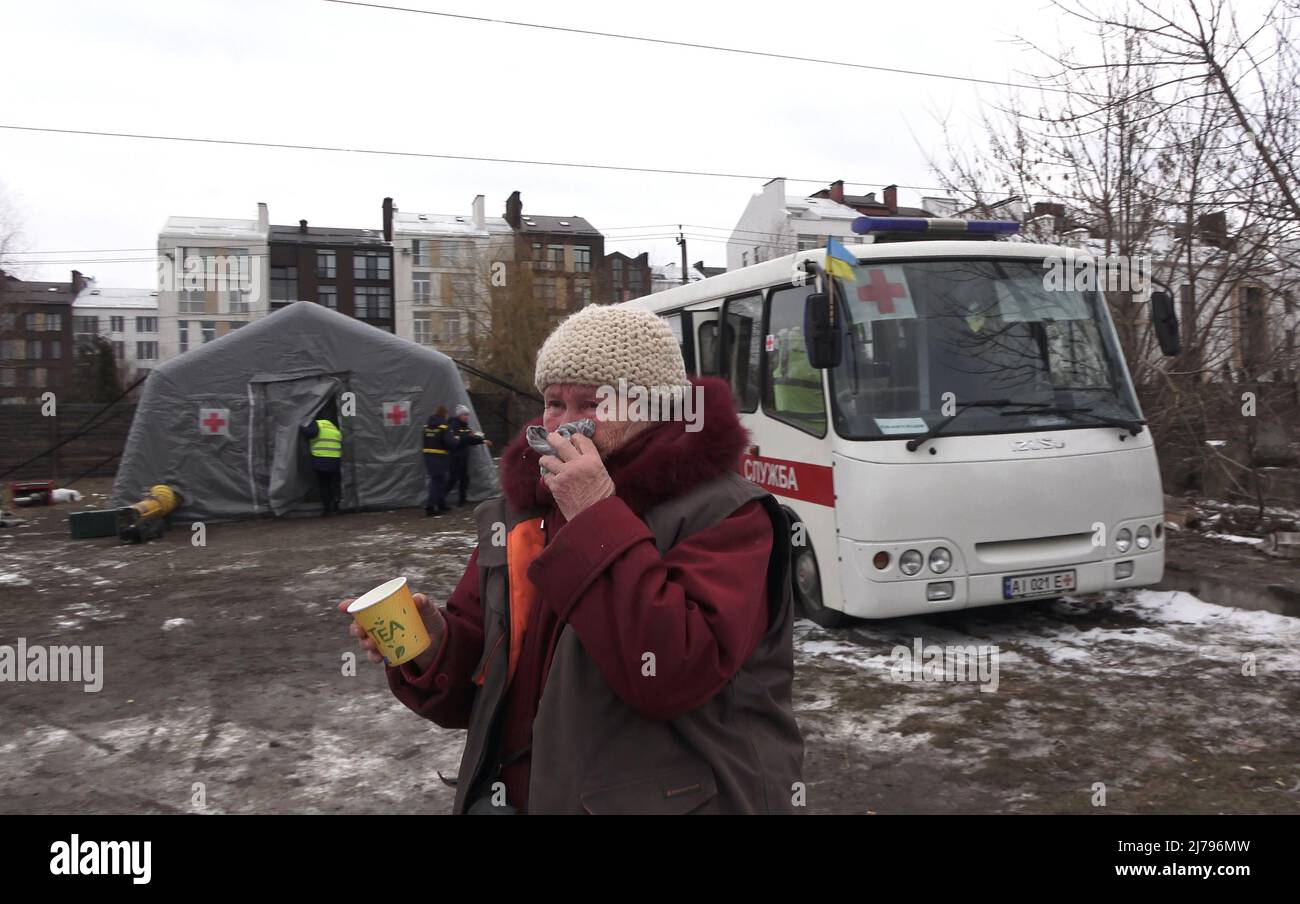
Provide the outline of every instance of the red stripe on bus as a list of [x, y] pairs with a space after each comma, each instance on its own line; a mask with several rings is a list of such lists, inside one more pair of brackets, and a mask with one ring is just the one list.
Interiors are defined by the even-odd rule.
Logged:
[[745, 454], [741, 456], [740, 472], [745, 478], [778, 496], [788, 497], [830, 507], [834, 507], [833, 468], [790, 460], [773, 459]]

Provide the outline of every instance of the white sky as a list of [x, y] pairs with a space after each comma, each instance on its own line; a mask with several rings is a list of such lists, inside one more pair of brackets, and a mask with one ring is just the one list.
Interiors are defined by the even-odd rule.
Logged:
[[[6, 86], [0, 122], [7, 124], [689, 169], [876, 183], [850, 186], [850, 192], [878, 191], [879, 183], [935, 185], [924, 155], [943, 141], [939, 115], [950, 115], [955, 134], [979, 135], [969, 124], [999, 89], [956, 82], [343, 6], [316, 0], [42, 0], [4, 3], [0, 83]], [[153, 287], [154, 263], [89, 263], [92, 258], [151, 257], [151, 252], [89, 254], [86, 249], [151, 249], [169, 215], [255, 218], [258, 201], [268, 202], [272, 223], [379, 228], [382, 197], [411, 212], [468, 213], [474, 194], [486, 195], [488, 214], [501, 216], [508, 193], [521, 190], [525, 213], [584, 216], [610, 238], [648, 233], [616, 227], [680, 223], [731, 228], [763, 180], [661, 175], [0, 131], [0, 180], [17, 203], [24, 227], [19, 249], [29, 252], [77, 250], [17, 271], [28, 279], [66, 279], [74, 266], [108, 287]], [[1045, 3], [1032, 0], [820, 3], [659, 1], [652, 3], [392, 0], [399, 5], [1016, 81], [1032, 59], [1009, 41], [1014, 31], [1051, 43], [1068, 25]], [[650, 252], [654, 264], [680, 259], [668, 238], [607, 243], [607, 251]], [[725, 264], [725, 244], [690, 240], [689, 259]], [[899, 201], [916, 204], [921, 193], [903, 190]], [[811, 192], [824, 185], [791, 184], [791, 191]]]

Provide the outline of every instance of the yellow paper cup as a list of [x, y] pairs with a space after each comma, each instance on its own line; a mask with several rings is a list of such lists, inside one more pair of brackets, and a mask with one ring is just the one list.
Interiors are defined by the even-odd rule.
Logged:
[[431, 640], [413, 600], [405, 578], [396, 578], [374, 588], [353, 601], [348, 607], [348, 611], [371, 637], [389, 666], [400, 665], [418, 656], [430, 646]]

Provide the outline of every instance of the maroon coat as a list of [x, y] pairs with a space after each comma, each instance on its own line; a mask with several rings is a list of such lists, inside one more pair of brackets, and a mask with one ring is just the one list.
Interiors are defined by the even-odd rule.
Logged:
[[[696, 708], [723, 689], [754, 650], [769, 625], [767, 573], [773, 542], [771, 521], [759, 502], [748, 502], [725, 519], [682, 540], [661, 554], [640, 514], [734, 469], [747, 438], [732, 409], [729, 387], [721, 381], [707, 379], [703, 423], [708, 428], [691, 434], [675, 421], [657, 425], [636, 436], [606, 461], [617, 492], [566, 524], [538, 475], [537, 456], [520, 436], [502, 456], [503, 489], [511, 509], [545, 511], [546, 545], [527, 572], [539, 595], [525, 630], [517, 670], [506, 694], [498, 754], [507, 764], [501, 775], [510, 804], [524, 810], [528, 799], [532, 729], [561, 630], [569, 624], [610, 689], [639, 714], [653, 720], [671, 720]], [[467, 728], [477, 688], [472, 675], [484, 656], [484, 619], [479, 593], [477, 549], [445, 609], [448, 630], [431, 668], [418, 676], [409, 665], [387, 670], [392, 691], [407, 707], [445, 727]], [[652, 686], [640, 675], [643, 651], [652, 649], [663, 664]]]

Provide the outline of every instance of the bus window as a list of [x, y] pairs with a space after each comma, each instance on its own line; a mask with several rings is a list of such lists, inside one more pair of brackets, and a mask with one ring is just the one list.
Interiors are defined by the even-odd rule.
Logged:
[[724, 375], [729, 379], [737, 409], [744, 412], [757, 411], [759, 399], [761, 348], [760, 344], [762, 307], [760, 294], [726, 301], [723, 319], [723, 364], [726, 371]]
[[786, 287], [773, 292], [769, 300], [768, 333], [774, 342], [765, 353], [764, 410], [772, 417], [819, 437], [826, 433], [826, 414], [821, 371], [811, 366], [808, 361], [803, 331], [805, 301], [813, 287]]
[[687, 348], [683, 338], [682, 319], [681, 314], [672, 314], [663, 318], [668, 324], [682, 352], [683, 357], [688, 373], [690, 372], [690, 362], [687, 357]]
[[698, 371], [701, 376], [717, 376], [717, 364], [718, 320], [711, 320], [700, 324], [698, 331], [698, 341], [697, 345], [698, 357]]

